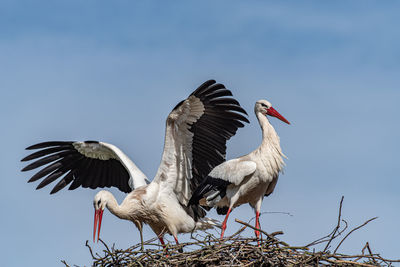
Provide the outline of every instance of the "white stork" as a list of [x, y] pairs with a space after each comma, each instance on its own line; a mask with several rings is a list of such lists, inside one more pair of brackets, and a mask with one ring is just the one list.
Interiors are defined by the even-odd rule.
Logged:
[[167, 233], [172, 234], [178, 245], [177, 234], [189, 232], [198, 229], [207, 229], [216, 225], [215, 221], [204, 217], [206, 212], [198, 205], [187, 205], [193, 191], [202, 181], [212, 168], [225, 161], [226, 141], [235, 134], [238, 128], [245, 126], [241, 123], [249, 121], [242, 115], [247, 114], [236, 100], [231, 97], [232, 93], [221, 84], [211, 80], [204, 83], [187, 98], [179, 103], [167, 117], [164, 148], [160, 165], [157, 173], [151, 184], [135, 164], [116, 146], [98, 141], [73, 142], [58, 141], [40, 143], [26, 148], [29, 150], [36, 149], [40, 150], [26, 157], [22, 161], [38, 159], [21, 170], [28, 171], [44, 165], [49, 164], [34, 175], [28, 182], [32, 182], [45, 177], [37, 187], [39, 189], [62, 177], [50, 193], [55, 193], [72, 182], [68, 190], [76, 189], [80, 186], [94, 189], [100, 187], [116, 187], [125, 193], [129, 193], [119, 206], [111, 192], [103, 190], [97, 193], [93, 202], [95, 210], [94, 229], [94, 240], [96, 233], [96, 228], [98, 223], [97, 238], [99, 237], [103, 211], [107, 207], [111, 213], [122, 219], [130, 220], [138, 227], [143, 247], [142, 229], [143, 223], [148, 224], [157, 235], [164, 247], [163, 235]]
[[[284, 155], [281, 150], [279, 137], [273, 127], [270, 123], [266, 115], [269, 115], [277, 118], [288, 124], [291, 124], [271, 106], [270, 102], [263, 100], [258, 100], [255, 105], [254, 110], [262, 130], [262, 143], [256, 150], [244, 156], [224, 162], [213, 169], [201, 185], [195, 190], [189, 203], [191, 205], [199, 204], [208, 207], [216, 207], [218, 214], [227, 214], [222, 225], [221, 239], [223, 238], [228, 217], [232, 209], [242, 204], [249, 203], [256, 213], [256, 222], [255, 226], [258, 230], [260, 226], [259, 220], [260, 210], [263, 198], [271, 194], [276, 186], [278, 176], [284, 165], [283, 159]], [[259, 231], [255, 231], [257, 239], [259, 238]]]

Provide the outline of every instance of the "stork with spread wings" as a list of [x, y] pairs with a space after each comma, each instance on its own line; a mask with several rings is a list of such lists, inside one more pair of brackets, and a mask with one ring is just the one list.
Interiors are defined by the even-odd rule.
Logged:
[[164, 233], [170, 233], [178, 244], [177, 234], [189, 232], [198, 229], [207, 229], [218, 225], [216, 221], [204, 217], [206, 212], [197, 204], [188, 205], [192, 193], [214, 167], [225, 161], [226, 143], [247, 120], [245, 111], [235, 99], [231, 97], [232, 93], [222, 84], [217, 83], [213, 80], [208, 80], [198, 88], [186, 99], [180, 102], [169, 114], [166, 121], [165, 143], [160, 166], [154, 180], [150, 184], [146, 177], [140, 170], [120, 149], [113, 145], [96, 141], [74, 142], [56, 141], [40, 143], [26, 148], [30, 150], [39, 150], [25, 157], [22, 161], [36, 160], [21, 171], [27, 171], [46, 165], [28, 181], [32, 182], [42, 179], [37, 189], [41, 188], [58, 179], [58, 182], [50, 193], [55, 193], [69, 184], [69, 189], [73, 190], [80, 186], [94, 189], [100, 187], [116, 187], [124, 192], [129, 193], [120, 205], [109, 191], [103, 190], [97, 193], [94, 199], [95, 217], [93, 238], [95, 239], [96, 231], [99, 236], [103, 212], [106, 207], [115, 215], [120, 218], [132, 221], [139, 229], [143, 245], [142, 229], [143, 223], [148, 224], [157, 235], [162, 245], [164, 245], [163, 237]]

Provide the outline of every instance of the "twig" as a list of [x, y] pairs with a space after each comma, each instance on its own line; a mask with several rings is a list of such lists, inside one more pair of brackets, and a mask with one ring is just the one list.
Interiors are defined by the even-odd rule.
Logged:
[[335, 254], [336, 252], [340, 246], [344, 241], [350, 234], [364, 226], [370, 222], [378, 218], [379, 217], [375, 217], [373, 218], [372, 218], [368, 220], [361, 225], [357, 227], [356, 227], [349, 232], [340, 242], [334, 251]]
[[260, 229], [257, 228], [249, 224], [237, 219], [235, 219], [235, 222], [242, 224], [253, 229], [254, 230], [259, 231], [269, 238], [278, 242], [286, 246], [290, 246], [288, 244], [282, 241], [280, 241], [273, 236]]
[[341, 265], [348, 264], [355, 266], [373, 267], [375, 267], [375, 265], [368, 264], [364, 263], [356, 263], [352, 261], [342, 260], [335, 260], [325, 259], [325, 261], [335, 264]]
[[293, 217], [293, 215], [291, 213], [287, 212], [271, 211], [267, 212], [264, 212], [260, 213], [260, 216], [264, 214], [280, 214], [287, 215], [291, 217]]
[[[366, 242], [366, 244], [362, 250], [363, 255], [364, 253], [365, 248], [367, 248], [367, 249], [369, 253], [369, 255], [373, 256], [373, 254], [370, 248], [369, 243], [370, 242]], [[375, 264], [377, 263], [375, 259], [376, 258], [372, 258], [372, 259]]]
[[[308, 247], [314, 246], [323, 243], [328, 242], [330, 240], [332, 233], [333, 235], [334, 229], [331, 233], [312, 242], [306, 245]], [[337, 234], [333, 237], [335, 238], [339, 236], [348, 228], [348, 224], [346, 220], [342, 219], [341, 221], [345, 223], [345, 227], [344, 225], [343, 229], [338, 230]]]
[[343, 205], [344, 196], [342, 196], [341, 199], [339, 208], [338, 221], [336, 227], [335, 227], [333, 232], [331, 236], [331, 237], [323, 250], [324, 253], [328, 248], [331, 242], [335, 237], [335, 233], [337, 232], [340, 227], [341, 217], [342, 203]]
[[70, 267], [71, 266], [67, 264], [65, 260], [61, 260], [61, 261], [66, 267]]
[[86, 240], [86, 247], [88, 247], [91, 255], [92, 257], [92, 259], [97, 259], [93, 254], [93, 252], [91, 248], [88, 243], [88, 240]]
[[281, 235], [285, 234], [283, 232], [283, 231], [277, 231], [269, 234], [272, 236]]
[[243, 232], [246, 228], [248, 226], [244, 226], [241, 228], [235, 233], [229, 238], [231, 238], [236, 236]]

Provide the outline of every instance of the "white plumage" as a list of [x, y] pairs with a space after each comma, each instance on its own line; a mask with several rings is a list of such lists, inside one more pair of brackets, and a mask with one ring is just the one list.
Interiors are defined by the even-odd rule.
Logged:
[[120, 218], [132, 221], [139, 229], [143, 245], [142, 231], [143, 223], [148, 224], [157, 235], [164, 246], [163, 235], [168, 232], [173, 235], [178, 244], [177, 234], [189, 232], [198, 229], [207, 229], [219, 224], [214, 220], [205, 218], [205, 211], [198, 205], [188, 205], [188, 201], [191, 197], [193, 191], [213, 168], [225, 160], [226, 141], [235, 134], [238, 128], [244, 126], [241, 122], [249, 122], [242, 114], [247, 114], [235, 99], [231, 98], [232, 94], [223, 85], [211, 80], [204, 83], [185, 100], [180, 102], [171, 112], [167, 118], [166, 124], [164, 150], [159, 168], [153, 181], [149, 183], [146, 177], [140, 170], [120, 149], [113, 145], [97, 141], [75, 142], [46, 142], [31, 146], [26, 149], [42, 149], [26, 157], [22, 161], [40, 159], [24, 167], [23, 172], [51, 163], [35, 174], [28, 182], [32, 182], [45, 177], [37, 187], [38, 189], [62, 177], [50, 193], [55, 193], [70, 183], [69, 189], [72, 190], [80, 186], [93, 188], [114, 186], [125, 192], [130, 192], [119, 206], [111, 192], [103, 190], [97, 193], [93, 202], [95, 209], [94, 236], [95, 240], [96, 228], [99, 237], [103, 211], [106, 207], [115, 215]]
[[[268, 101], [264, 100], [260, 100], [256, 102], [254, 110], [262, 130], [262, 143], [257, 149], [246, 155], [238, 158], [227, 161], [215, 167], [209, 174], [207, 178], [195, 191], [190, 202], [194, 204], [199, 203], [204, 206], [216, 207], [219, 214], [227, 214], [222, 225], [221, 239], [223, 237], [228, 217], [232, 209], [242, 204], [249, 203], [256, 213], [256, 228], [259, 228], [259, 217], [261, 205], [264, 195], [267, 196], [272, 193], [278, 180], [278, 176], [284, 165], [283, 159], [284, 155], [281, 150], [279, 137], [273, 127], [270, 123], [266, 115], [274, 116], [283, 121], [290, 124], [287, 120], [274, 109]], [[257, 238], [259, 236], [259, 232], [255, 230]]]

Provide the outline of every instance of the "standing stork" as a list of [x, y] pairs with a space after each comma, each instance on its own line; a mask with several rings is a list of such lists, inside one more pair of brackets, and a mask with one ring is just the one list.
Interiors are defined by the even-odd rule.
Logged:
[[[258, 230], [260, 226], [259, 220], [260, 210], [262, 202], [264, 196], [269, 196], [273, 191], [277, 183], [279, 172], [282, 170], [284, 163], [283, 159], [284, 155], [281, 150], [279, 137], [268, 119], [267, 115], [275, 117], [290, 125], [290, 123], [271, 106], [270, 102], [263, 100], [258, 100], [255, 105], [254, 110], [262, 130], [262, 143], [256, 150], [244, 156], [227, 161], [215, 167], [208, 175], [204, 181], [194, 192], [189, 202], [190, 206], [198, 204], [208, 207], [216, 207], [218, 214], [227, 214], [222, 225], [221, 239], [223, 238], [228, 217], [232, 209], [248, 202], [255, 211], [256, 215], [256, 221], [255, 226]], [[256, 237], [259, 238], [260, 232], [255, 230]]]
[[149, 183], [146, 177], [134, 163], [116, 146], [102, 142], [95, 141], [75, 142], [45, 142], [28, 147], [27, 150], [41, 149], [26, 157], [21, 161], [37, 160], [21, 170], [27, 171], [49, 164], [34, 175], [28, 182], [32, 182], [45, 177], [37, 187], [39, 189], [62, 177], [50, 193], [55, 193], [71, 183], [69, 190], [74, 190], [80, 186], [94, 189], [100, 187], [116, 187], [125, 193], [129, 193], [119, 206], [111, 192], [103, 190], [97, 193], [94, 199], [95, 215], [93, 237], [95, 241], [97, 227], [97, 240], [99, 237], [103, 212], [106, 207], [119, 218], [132, 221], [139, 230], [143, 249], [142, 227], [144, 223], [149, 225], [159, 238], [160, 242], [164, 247], [163, 234], [170, 233], [178, 244], [177, 234], [189, 232], [198, 229], [208, 229], [216, 225], [215, 221], [204, 217], [206, 212], [198, 205], [187, 205], [192, 193], [207, 175], [211, 169], [225, 160], [226, 146], [226, 141], [236, 133], [237, 129], [244, 126], [242, 122], [249, 122], [243, 115], [247, 113], [234, 98], [230, 97], [232, 93], [221, 84], [217, 83], [213, 80], [209, 80], [196, 89], [188, 98], [177, 104], [167, 117], [166, 124], [164, 149], [160, 165], [153, 181]]

